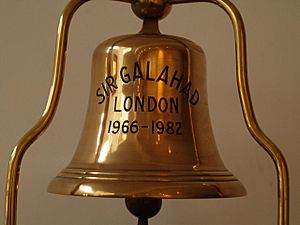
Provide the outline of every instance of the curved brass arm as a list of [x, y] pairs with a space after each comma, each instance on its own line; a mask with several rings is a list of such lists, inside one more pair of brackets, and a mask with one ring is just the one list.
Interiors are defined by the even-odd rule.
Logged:
[[278, 183], [278, 225], [289, 225], [289, 181], [287, 164], [283, 155], [279, 149], [264, 133], [259, 126], [255, 116], [251, 100], [247, 76], [246, 44], [246, 35], [243, 20], [237, 8], [228, 0], [169, 0], [169, 3], [174, 4], [200, 2], [206, 2], [215, 4], [222, 8], [229, 16], [232, 22], [234, 30], [235, 40], [236, 61], [237, 81], [239, 94], [245, 122], [249, 131], [253, 137], [266, 151], [272, 159], [276, 167]]
[[32, 129], [29, 130], [20, 140], [16, 145], [11, 155], [9, 162], [7, 180], [5, 202], [5, 225], [16, 225], [17, 205], [17, 200], [19, 176], [20, 168], [23, 156], [28, 148], [46, 129], [54, 116], [58, 103], [63, 83], [64, 71], [69, 27], [73, 15], [80, 6], [90, 0], [71, 0], [64, 10], [60, 18], [57, 33], [55, 57], [55, 61], [52, 82], [47, 104], [41, 118]]
[[[62, 87], [66, 54], [69, 27], [72, 17], [78, 8], [86, 2], [91, 0], [71, 0], [63, 12], [58, 26], [57, 41], [55, 55], [55, 63], [52, 83], [46, 107], [42, 116], [35, 126], [25, 134], [15, 147], [9, 162], [6, 191], [5, 214], [5, 225], [16, 225], [17, 199], [19, 175], [20, 168], [23, 156], [28, 148], [42, 133], [48, 126], [54, 116], [58, 103]], [[276, 166], [278, 177], [279, 207], [279, 225], [288, 225], [288, 212], [289, 192], [288, 175], [287, 166], [284, 158], [280, 151], [262, 131], [259, 127], [255, 117], [250, 97], [247, 78], [246, 57], [246, 50], [245, 31], [242, 19], [238, 11], [234, 5], [227, 0], [168, 0], [172, 4], [186, 3], [193, 2], [208, 2], [216, 4], [226, 11], [232, 21], [234, 28], [236, 44], [237, 72], [238, 88], [244, 116], [248, 129], [257, 142], [266, 150], [273, 160]], [[117, 1], [130, 2], [130, 0], [115, 0]]]

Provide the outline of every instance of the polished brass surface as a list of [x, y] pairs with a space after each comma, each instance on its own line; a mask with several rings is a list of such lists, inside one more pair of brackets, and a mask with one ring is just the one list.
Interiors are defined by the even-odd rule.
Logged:
[[46, 129], [52, 120], [56, 111], [62, 87], [64, 74], [64, 67], [66, 59], [66, 53], [69, 27], [73, 15], [80, 6], [90, 0], [71, 0], [64, 10], [60, 18], [58, 26], [57, 35], [54, 66], [52, 82], [47, 103], [41, 118], [19, 141], [14, 148], [9, 161], [6, 187], [5, 206], [5, 225], [15, 225], [17, 218], [17, 200], [20, 169], [23, 157], [28, 148]]
[[133, 0], [131, 6], [133, 11], [139, 18], [144, 19], [161, 19], [167, 16], [169, 13], [171, 9], [171, 4], [168, 3], [168, 0], [135, 0], [134, 2]]
[[220, 7], [227, 13], [231, 20], [234, 29], [235, 41], [236, 60], [237, 82], [241, 104], [246, 125], [253, 138], [264, 148], [275, 164], [277, 174], [278, 190], [278, 225], [289, 225], [289, 182], [288, 167], [285, 159], [279, 148], [266, 136], [260, 127], [256, 119], [251, 100], [247, 75], [246, 41], [246, 34], [243, 20], [237, 8], [228, 0], [171, 0], [170, 4], [190, 3], [203, 2], [212, 3]]
[[[245, 194], [245, 190], [240, 183], [224, 166], [219, 156], [213, 135], [209, 117], [207, 100], [205, 55], [200, 47], [185, 39], [173, 36], [162, 35], [156, 29], [151, 33], [145, 33], [143, 28], [139, 34], [111, 38], [98, 46], [94, 53], [92, 65], [92, 73], [90, 97], [86, 120], [79, 145], [71, 162], [66, 169], [62, 171], [50, 185], [48, 190], [55, 193], [84, 196], [158, 198], [208, 198], [241, 196]], [[157, 27], [158, 20], [145, 20], [144, 27]]]
[[237, 82], [240, 99], [246, 126], [253, 137], [266, 151], [273, 161], [275, 165], [277, 173], [278, 191], [278, 225], [289, 225], [289, 182], [288, 167], [285, 159], [279, 148], [266, 136], [260, 127], [256, 119], [251, 100], [247, 75], [246, 41], [246, 34], [243, 20], [237, 8], [228, 0], [170, 0], [170, 4], [190, 3], [203, 2], [212, 3], [220, 7], [227, 13], [231, 20], [234, 29], [235, 41], [236, 60]]
[[[255, 118], [250, 96], [247, 78], [246, 46], [245, 31], [243, 21], [236, 7], [228, 0], [168, 0], [170, 4], [188, 3], [195, 2], [206, 2], [215, 4], [221, 7], [229, 16], [233, 25], [235, 36], [235, 43], [238, 89], [244, 116], [247, 127], [254, 138], [268, 153], [276, 166], [278, 182], [278, 207], [279, 211], [278, 216], [278, 225], [289, 225], [289, 182], [287, 165], [283, 155], [273, 142], [262, 132]], [[73, 14], [81, 5], [90, 0], [71, 0], [65, 9], [60, 19], [57, 36], [57, 40], [53, 78], [47, 105], [43, 114], [39, 121], [29, 132], [25, 134], [15, 147], [10, 159], [9, 163], [7, 181], [5, 211], [5, 225], [16, 225], [17, 200], [19, 172], [23, 156], [28, 148], [48, 126], [55, 113], [57, 106], [61, 90], [64, 72], [65, 55], [67, 46], [68, 30]], [[116, 1], [133, 2], [129, 0], [118, 0]]]

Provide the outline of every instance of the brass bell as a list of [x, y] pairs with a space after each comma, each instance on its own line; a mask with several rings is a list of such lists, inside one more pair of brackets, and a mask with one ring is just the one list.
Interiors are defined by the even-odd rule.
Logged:
[[79, 145], [71, 162], [49, 185], [48, 191], [60, 194], [84, 196], [139, 198], [218, 198], [244, 196], [246, 192], [243, 186], [225, 167], [218, 153], [210, 122], [207, 98], [205, 54], [201, 48], [192, 42], [184, 38], [160, 34], [157, 21], [167, 15], [172, 7], [164, 1], [158, 1], [157, 5], [146, 5], [147, 1], [136, 1], [132, 5], [133, 10], [137, 16], [143, 19], [143, 27], [138, 34], [121, 36], [112, 38], [100, 44], [94, 52], [92, 64], [92, 74], [89, 105], [87, 112], [86, 120]]
[[[201, 48], [190, 41], [183, 38], [160, 34], [158, 27], [158, 20], [166, 16], [171, 11], [171, 5], [186, 3], [205, 2], [217, 5], [227, 13], [232, 23], [235, 36], [236, 68], [238, 90], [246, 126], [253, 137], [269, 155], [276, 167], [278, 186], [278, 225], [289, 225], [289, 182], [288, 167], [284, 157], [279, 148], [266, 136], [257, 123], [251, 101], [247, 79], [246, 38], [244, 23], [238, 9], [228, 0], [114, 0], [130, 3], [135, 14], [144, 21], [141, 31], [137, 34], [112, 38], [99, 45], [96, 49], [93, 57], [90, 99], [85, 124], [79, 145], [71, 162], [49, 185], [49, 192], [68, 195], [110, 197], [123, 197], [129, 211], [138, 218], [138, 225], [148, 225], [148, 220], [160, 210], [162, 198], [218, 198], [244, 196], [246, 192], [242, 184], [225, 168], [217, 150], [210, 122], [207, 102], [205, 56]], [[62, 87], [69, 29], [72, 18], [77, 9], [90, 0], [70, 0], [59, 20], [53, 77], [47, 104], [40, 120], [19, 140], [11, 154], [9, 162], [5, 200], [5, 225], [16, 225], [18, 194], [20, 170], [23, 157], [29, 147], [46, 129], [51, 122], [57, 108]]]

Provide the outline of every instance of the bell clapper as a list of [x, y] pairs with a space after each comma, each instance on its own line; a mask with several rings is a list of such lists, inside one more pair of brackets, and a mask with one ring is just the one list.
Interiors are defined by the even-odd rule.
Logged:
[[161, 208], [162, 203], [162, 199], [152, 198], [126, 198], [125, 201], [127, 209], [135, 216], [138, 217], [138, 225], [148, 225], [148, 219], [155, 216], [160, 210]]

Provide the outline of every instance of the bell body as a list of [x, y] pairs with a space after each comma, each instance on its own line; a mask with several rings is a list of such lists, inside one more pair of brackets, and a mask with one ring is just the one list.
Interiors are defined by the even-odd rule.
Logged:
[[219, 156], [213, 135], [208, 110], [206, 83], [206, 70], [205, 55], [201, 48], [188, 40], [178, 37], [162, 35], [158, 32], [150, 32], [145, 28], [139, 34], [116, 37], [108, 40], [98, 46], [93, 55], [90, 99], [85, 124], [79, 145], [71, 162], [51, 183], [48, 190], [55, 193], [72, 195], [114, 197], [192, 198], [234, 197], [245, 195], [245, 190], [241, 183], [225, 168]]

